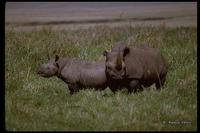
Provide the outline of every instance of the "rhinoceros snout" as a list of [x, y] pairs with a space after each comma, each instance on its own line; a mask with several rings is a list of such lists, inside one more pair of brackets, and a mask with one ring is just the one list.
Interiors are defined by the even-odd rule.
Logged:
[[41, 67], [38, 67], [36, 71], [36, 73], [40, 75], [41, 74], [43, 73], [41, 69]]
[[38, 69], [37, 74], [41, 74], [43, 73], [39, 70]]
[[114, 79], [122, 79], [126, 77], [119, 75], [118, 75], [112, 75], [111, 77]]

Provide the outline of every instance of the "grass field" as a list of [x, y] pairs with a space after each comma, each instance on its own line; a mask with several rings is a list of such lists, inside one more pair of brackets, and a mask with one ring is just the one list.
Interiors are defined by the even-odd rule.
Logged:
[[[51, 27], [45, 28], [38, 31], [26, 32], [18, 32], [14, 30], [5, 31], [5, 48], [5, 122], [6, 130], [13, 131], [62, 131], [67, 130], [72, 131], [193, 131], [197, 130], [197, 27], [166, 27], [162, 25], [155, 27], [147, 27], [137, 26], [133, 27], [126, 25], [127, 26], [116, 27], [98, 26], [86, 29], [62, 31], [57, 31], [51, 30]], [[38, 65], [47, 61], [47, 48], [52, 59], [56, 53], [64, 57], [72, 57], [90, 60], [101, 60], [105, 58], [101, 53], [105, 50], [110, 50], [113, 45], [119, 41], [124, 41], [130, 46], [134, 46], [137, 44], [147, 43], [154, 47], [159, 48], [167, 59], [170, 65], [165, 86], [163, 90], [157, 91], [154, 86], [147, 89], [140, 93], [134, 94], [127, 94], [125, 90], [119, 91], [114, 95], [109, 88], [102, 92], [91, 89], [83, 90], [71, 97], [66, 84], [56, 77], [48, 78], [39, 77], [36, 73], [36, 69]]]

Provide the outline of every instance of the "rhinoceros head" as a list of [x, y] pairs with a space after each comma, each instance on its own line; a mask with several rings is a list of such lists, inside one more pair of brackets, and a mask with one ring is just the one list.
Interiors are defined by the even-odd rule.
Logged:
[[58, 66], [57, 62], [59, 58], [56, 54], [56, 56], [55, 59], [52, 59], [47, 62], [49, 63], [41, 64], [37, 69], [37, 74], [43, 77], [48, 77], [55, 76], [57, 74], [59, 66]]
[[106, 70], [107, 76], [108, 74], [111, 78], [116, 79], [122, 79], [126, 76], [126, 72], [125, 59], [126, 54], [130, 53], [129, 52], [129, 48], [127, 47], [122, 50], [114, 51], [109, 52], [105, 51], [103, 52], [104, 56], [106, 56]]

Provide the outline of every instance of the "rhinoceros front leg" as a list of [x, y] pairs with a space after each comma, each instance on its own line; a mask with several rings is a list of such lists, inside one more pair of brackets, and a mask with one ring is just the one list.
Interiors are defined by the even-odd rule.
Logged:
[[79, 86], [76, 84], [68, 84], [68, 87], [70, 91], [70, 95], [74, 94], [74, 93], [79, 91]]
[[133, 80], [131, 81], [130, 81], [128, 89], [129, 94], [130, 93], [134, 91], [135, 92], [142, 91], [143, 90], [142, 86], [141, 86], [139, 81], [137, 80]]
[[109, 87], [111, 91], [115, 94], [117, 90], [117, 88], [115, 87]]

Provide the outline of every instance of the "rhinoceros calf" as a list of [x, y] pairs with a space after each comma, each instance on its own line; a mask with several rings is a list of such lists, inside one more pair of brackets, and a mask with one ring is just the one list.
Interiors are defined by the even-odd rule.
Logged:
[[80, 89], [87, 88], [89, 87], [101, 90], [104, 90], [107, 86], [107, 81], [105, 71], [105, 61], [99, 61], [95, 62], [80, 60], [81, 59], [77, 59], [61, 58], [60, 60], [58, 56], [55, 57], [57, 58], [48, 61], [48, 63], [40, 65], [37, 70], [37, 72], [40, 76], [44, 77], [48, 77], [57, 76], [57, 77], [62, 79], [64, 82], [68, 84], [68, 87], [70, 91], [70, 94], [72, 94]]
[[158, 49], [149, 47], [144, 45], [140, 47], [134, 48], [130, 48], [124, 44], [120, 43], [120, 44], [115, 45], [111, 51], [111, 52], [104, 51], [104, 56], [106, 56], [106, 73], [108, 81], [111, 83], [111, 90], [114, 91], [117, 89], [125, 87], [128, 88], [129, 92], [131, 92], [134, 90], [138, 89], [139, 87], [142, 91], [143, 87], [148, 87], [155, 83], [157, 89], [159, 89], [163, 86], [166, 79], [167, 72], [168, 70], [168, 66], [166, 61]]

